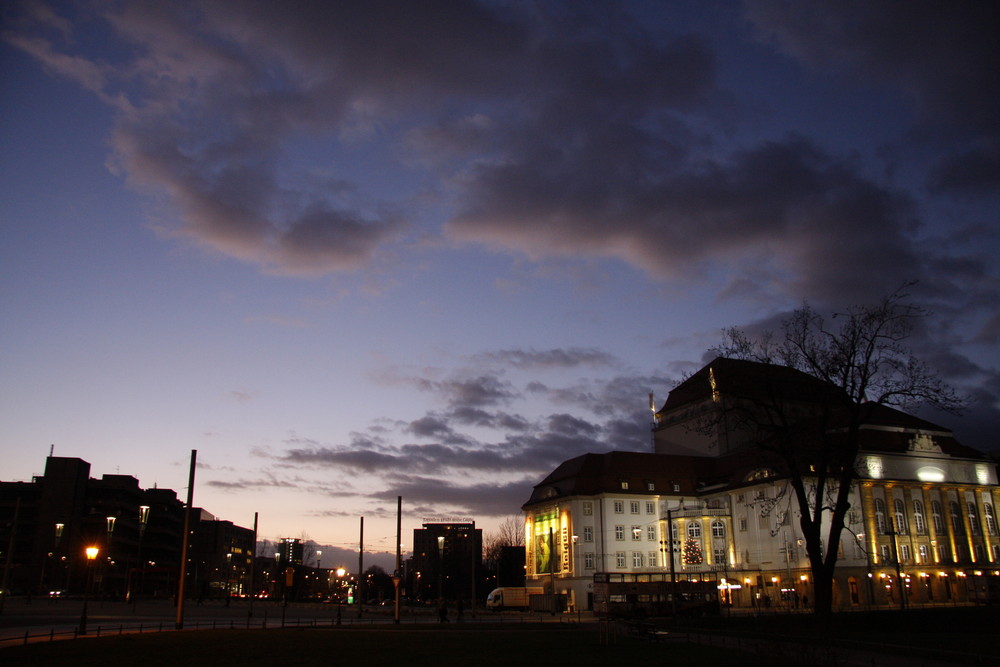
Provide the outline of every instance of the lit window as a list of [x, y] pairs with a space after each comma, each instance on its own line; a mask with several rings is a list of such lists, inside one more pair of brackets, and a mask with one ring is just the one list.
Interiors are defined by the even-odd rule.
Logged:
[[635, 568], [639, 568], [643, 567], [643, 563], [644, 561], [642, 552], [632, 552], [632, 566]]
[[616, 567], [620, 568], [624, 568], [626, 565], [626, 553], [623, 551], [617, 551], [616, 554]]
[[632, 526], [631, 532], [633, 541], [638, 541], [641, 539], [642, 531], [641, 526]]
[[695, 538], [701, 538], [701, 524], [695, 521], [692, 521], [687, 523], [687, 529], [688, 537]]
[[614, 529], [615, 531], [615, 540], [624, 540], [624, 525], [616, 525]]
[[942, 515], [942, 507], [940, 501], [932, 501], [931, 507], [932, 509], [932, 520], [936, 534], [941, 535], [944, 531], [944, 527]]
[[721, 548], [717, 548], [713, 550], [713, 562], [716, 564], [723, 564], [725, 560], [725, 550]]
[[903, 543], [900, 547], [900, 558], [901, 562], [908, 562], [910, 559], [910, 552], [909, 545]]
[[926, 528], [923, 511], [923, 503], [919, 500], [914, 500], [913, 502], [914, 522], [917, 533], [922, 535], [926, 533]]
[[984, 514], [987, 525], [987, 529], [990, 535], [993, 536], [997, 535], [997, 525], [992, 504], [990, 503], [984, 503]]
[[652, 541], [656, 541], [656, 530], [655, 526], [649, 525], [651, 526], [647, 526], [647, 540]]
[[629, 489], [629, 485], [628, 481], [622, 480], [620, 482], [620, 489], [623, 490], [627, 490]]
[[920, 563], [929, 563], [929, 553], [927, 545], [922, 544], [918, 546], [918, 555]]
[[652, 481], [646, 481], [645, 487], [646, 486], [646, 491], [654, 491], [655, 489], [655, 483]]
[[907, 534], [907, 522], [905, 516], [905, 510], [903, 501], [899, 499], [894, 500], [895, 520], [895, 526], [897, 534], [903, 535]]
[[876, 528], [879, 534], [886, 534], [885, 506], [884, 501], [880, 498], [874, 498], [874, 508], [876, 524]]
[[967, 502], [967, 509], [971, 532], [974, 535], [980, 535], [980, 529], [977, 509], [974, 502]]
[[675, 483], [674, 483], [672, 487], [674, 493], [680, 492], [680, 485]]
[[616, 514], [620, 514], [624, 513], [624, 501], [615, 500], [614, 503], [614, 511]]
[[715, 538], [725, 538], [725, 524], [721, 521], [714, 521], [712, 524], [712, 536]]

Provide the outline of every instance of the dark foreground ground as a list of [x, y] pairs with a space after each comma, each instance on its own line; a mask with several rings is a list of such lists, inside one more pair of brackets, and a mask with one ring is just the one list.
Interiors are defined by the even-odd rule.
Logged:
[[638, 664], [663, 659], [665, 649], [678, 665], [747, 665], [746, 659], [724, 649], [681, 643], [660, 643], [623, 637], [612, 643], [602, 643], [597, 627], [550, 624], [500, 625], [472, 624], [460, 626], [377, 626], [365, 629], [327, 628], [255, 630], [207, 630], [81, 639], [0, 649], [0, 660], [3, 664], [92, 665], [310, 665], [393, 666], [504, 665], [508, 667], [535, 665], [587, 665]]
[[[718, 618], [677, 628], [667, 627], [667, 636], [650, 631], [659, 624], [651, 620], [639, 627], [619, 624], [613, 634], [606, 623], [465, 623], [359, 627], [277, 628], [262, 630], [202, 630], [85, 638], [0, 648], [0, 664], [9, 665], [277, 665], [441, 666], [456, 665], [611, 665], [615, 664], [734, 665], [908, 665], [1000, 665], [1000, 607], [961, 608], [841, 614], [821, 628], [807, 615]], [[689, 637], [715, 646], [685, 641]]]

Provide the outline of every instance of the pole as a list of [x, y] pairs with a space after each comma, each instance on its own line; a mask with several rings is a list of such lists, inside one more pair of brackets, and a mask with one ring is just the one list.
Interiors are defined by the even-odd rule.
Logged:
[[363, 598], [362, 594], [364, 587], [363, 565], [364, 543], [364, 519], [363, 515], [360, 519], [359, 556], [358, 575], [357, 591], [356, 592], [358, 608], [358, 617], [361, 618], [363, 611]]
[[177, 591], [177, 610], [175, 628], [179, 630], [183, 629], [184, 611], [184, 601], [188, 551], [195, 477], [197, 450], [191, 450], [187, 499], [183, 529], [183, 533], [180, 558], [179, 579]]
[[899, 598], [900, 610], [905, 610], [906, 606], [906, 596], [905, 583], [902, 579], [898, 548], [896, 538], [897, 535], [894, 518], [889, 517], [888, 524], [889, 529], [888, 533], [891, 539], [892, 548], [894, 557], [896, 577], [897, 585], [899, 589]]
[[401, 496], [397, 496], [397, 511], [396, 534], [396, 551], [395, 570], [392, 578], [395, 590], [394, 613], [394, 624], [400, 624], [400, 588], [401, 566], [401, 508], [402, 500]]
[[672, 516], [672, 509], [667, 509], [668, 545], [670, 557], [671, 592], [671, 602], [672, 618], [676, 623], [677, 613], [677, 584], [674, 557], [674, 542]]
[[250, 595], [248, 618], [252, 618], [255, 595], [255, 576], [256, 554], [258, 530], [258, 512], [254, 512], [253, 535], [253, 543], [252, 545], [249, 587]]

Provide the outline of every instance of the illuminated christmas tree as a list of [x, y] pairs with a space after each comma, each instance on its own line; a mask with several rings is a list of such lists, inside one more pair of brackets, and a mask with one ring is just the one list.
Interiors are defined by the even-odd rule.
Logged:
[[682, 553], [683, 563], [690, 565], [697, 565], [703, 563], [703, 555], [699, 539], [689, 537], [684, 544]]

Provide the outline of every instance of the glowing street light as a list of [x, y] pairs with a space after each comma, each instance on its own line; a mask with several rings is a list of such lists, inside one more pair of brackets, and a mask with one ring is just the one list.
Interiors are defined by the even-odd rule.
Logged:
[[86, 634], [87, 630], [87, 610], [89, 598], [89, 592], [92, 581], [93, 573], [93, 563], [96, 559], [99, 553], [99, 548], [95, 546], [90, 546], [85, 549], [85, 555], [87, 559], [87, 571], [88, 575], [85, 581], [85, 593], [79, 628], [79, 634]]

